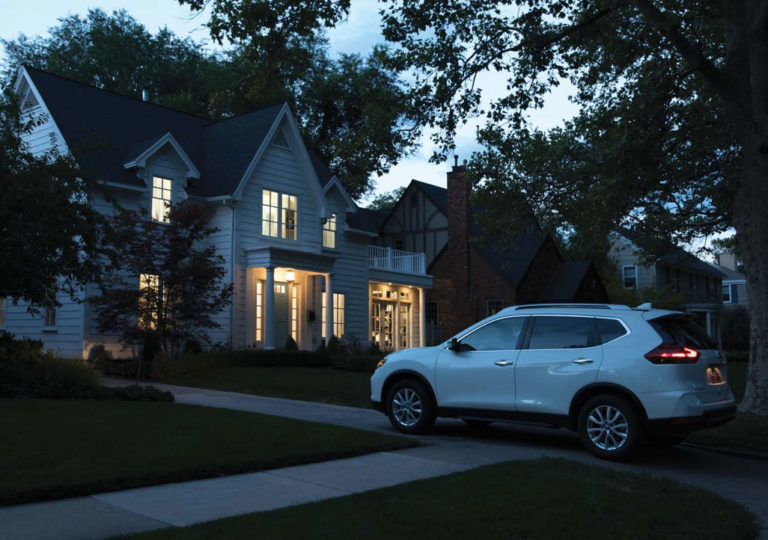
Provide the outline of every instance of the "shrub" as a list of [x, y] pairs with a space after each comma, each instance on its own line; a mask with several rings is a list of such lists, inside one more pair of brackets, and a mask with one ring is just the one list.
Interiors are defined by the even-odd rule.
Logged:
[[294, 340], [292, 336], [288, 336], [287, 340], [285, 344], [284, 349], [287, 351], [297, 351], [299, 350], [297, 342]]
[[332, 365], [333, 369], [367, 373], [373, 373], [379, 361], [384, 355], [354, 355], [352, 356], [336, 356], [332, 358]]
[[341, 346], [339, 338], [334, 335], [332, 335], [327, 343], [327, 350], [330, 355], [335, 355], [341, 353]]
[[0, 333], [0, 361], [10, 359], [16, 359], [20, 360], [36, 358], [41, 354], [43, 343], [39, 340], [34, 340], [26, 338], [20, 339], [15, 339], [13, 335], [7, 332]]
[[195, 339], [190, 339], [185, 342], [182, 356], [188, 356], [200, 354], [203, 350], [202, 346], [199, 340]]
[[91, 348], [88, 357], [88, 362], [93, 368], [102, 373], [107, 373], [111, 359], [111, 354], [108, 352], [103, 344], [98, 344]]

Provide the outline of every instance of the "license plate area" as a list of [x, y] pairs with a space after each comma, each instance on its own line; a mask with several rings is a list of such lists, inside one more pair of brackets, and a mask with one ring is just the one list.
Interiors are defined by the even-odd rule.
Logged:
[[720, 369], [718, 365], [711, 365], [707, 367], [707, 378], [708, 384], [715, 385], [724, 384], [726, 381], [724, 376]]

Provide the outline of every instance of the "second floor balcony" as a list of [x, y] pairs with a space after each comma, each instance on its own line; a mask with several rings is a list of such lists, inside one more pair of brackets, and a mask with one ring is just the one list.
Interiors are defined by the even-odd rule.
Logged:
[[389, 247], [369, 245], [369, 268], [411, 274], [426, 275], [426, 269], [425, 254], [394, 249]]

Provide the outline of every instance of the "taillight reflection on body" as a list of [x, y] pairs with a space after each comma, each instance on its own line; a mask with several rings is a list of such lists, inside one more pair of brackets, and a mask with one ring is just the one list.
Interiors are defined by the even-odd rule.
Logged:
[[699, 352], [692, 348], [675, 345], [668, 345], [662, 344], [646, 354], [645, 357], [654, 364], [681, 364], [696, 363], [700, 356]]

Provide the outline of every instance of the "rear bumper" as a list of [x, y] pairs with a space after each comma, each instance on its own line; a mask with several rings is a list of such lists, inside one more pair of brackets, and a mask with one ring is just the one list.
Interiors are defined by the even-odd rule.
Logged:
[[649, 420], [646, 425], [649, 434], [656, 435], [682, 434], [701, 429], [718, 426], [734, 419], [737, 411], [736, 405], [730, 405], [725, 407], [710, 409], [697, 416], [692, 416], [658, 419]]

